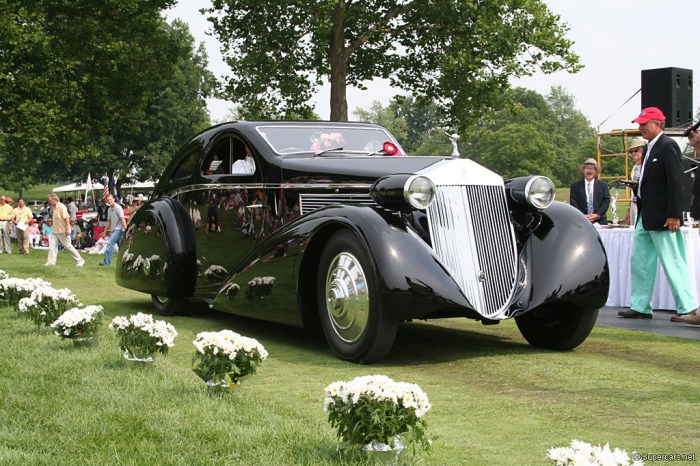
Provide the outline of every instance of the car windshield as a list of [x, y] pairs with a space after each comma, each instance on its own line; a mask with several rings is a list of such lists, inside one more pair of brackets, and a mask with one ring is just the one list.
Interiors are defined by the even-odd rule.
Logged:
[[389, 143], [397, 148], [397, 152], [389, 155], [406, 155], [392, 136], [385, 129], [372, 127], [316, 126], [308, 126], [276, 125], [274, 126], [260, 126], [256, 129], [275, 153], [282, 155], [295, 154], [336, 155], [354, 155], [385, 154], [385, 143]]

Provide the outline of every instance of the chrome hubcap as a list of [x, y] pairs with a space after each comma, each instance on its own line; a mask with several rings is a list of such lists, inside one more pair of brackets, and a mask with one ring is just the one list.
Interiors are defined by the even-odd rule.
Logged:
[[358, 260], [351, 254], [344, 252], [337, 255], [331, 263], [327, 275], [325, 291], [327, 312], [334, 330], [340, 339], [347, 343], [353, 343], [359, 340], [365, 332], [369, 317], [369, 298], [365, 274]]

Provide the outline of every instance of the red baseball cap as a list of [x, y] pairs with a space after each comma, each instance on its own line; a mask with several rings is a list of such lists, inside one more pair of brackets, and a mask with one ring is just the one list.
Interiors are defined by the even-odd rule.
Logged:
[[643, 109], [638, 117], [631, 122], [635, 123], [642, 124], [646, 123], [651, 120], [664, 121], [667, 119], [660, 109], [656, 107], [648, 107]]

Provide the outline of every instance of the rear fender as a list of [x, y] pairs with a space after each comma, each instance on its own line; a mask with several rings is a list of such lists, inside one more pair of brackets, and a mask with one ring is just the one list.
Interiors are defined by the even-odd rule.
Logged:
[[194, 232], [194, 226], [188, 213], [180, 203], [170, 198], [162, 198], [144, 205], [132, 216], [119, 252], [116, 275], [117, 283], [124, 287], [151, 294], [172, 298], [187, 298], [193, 295], [196, 274], [196, 262]]

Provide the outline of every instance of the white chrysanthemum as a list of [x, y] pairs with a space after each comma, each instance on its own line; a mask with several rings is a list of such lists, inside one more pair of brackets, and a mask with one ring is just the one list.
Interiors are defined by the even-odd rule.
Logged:
[[38, 304], [30, 297], [21, 298], [18, 304], [18, 311], [21, 313], [25, 313], [30, 311]]
[[64, 329], [64, 334], [68, 335], [70, 333], [68, 330], [82, 324], [88, 323], [96, 319], [98, 315], [103, 312], [103, 307], [98, 305], [92, 305], [82, 308], [77, 307], [69, 309], [65, 312], [56, 320], [51, 324], [51, 328]]
[[223, 330], [218, 332], [202, 332], [198, 334], [193, 342], [193, 344], [199, 353], [204, 354], [210, 350], [215, 356], [221, 352], [226, 355], [230, 360], [234, 360], [240, 351], [250, 354], [256, 350], [261, 360], [267, 359], [268, 353], [263, 346], [256, 340], [252, 338], [242, 336], [235, 332], [228, 330]]
[[337, 398], [346, 404], [350, 399], [353, 404], [357, 404], [361, 397], [365, 396], [380, 401], [388, 401], [414, 411], [417, 417], [422, 417], [431, 407], [427, 396], [418, 385], [402, 382], [396, 382], [388, 377], [382, 375], [359, 376], [349, 382], [334, 382], [326, 387], [326, 401], [323, 405], [327, 407], [332, 404], [327, 400]]

